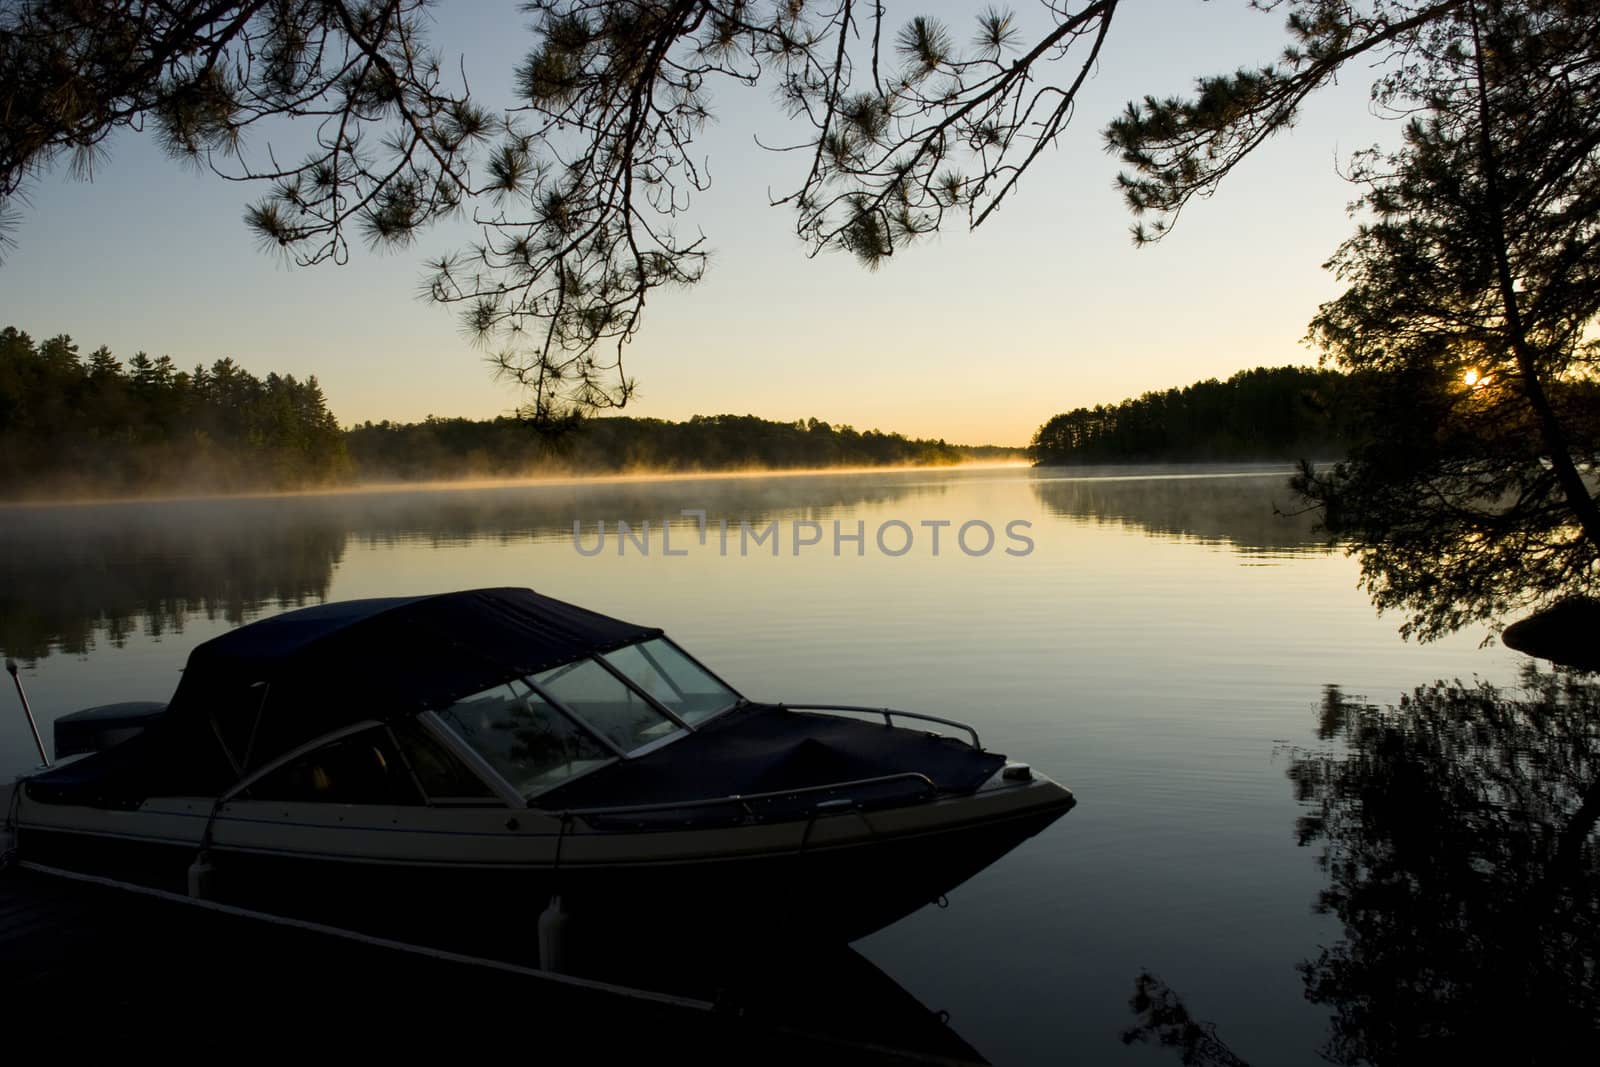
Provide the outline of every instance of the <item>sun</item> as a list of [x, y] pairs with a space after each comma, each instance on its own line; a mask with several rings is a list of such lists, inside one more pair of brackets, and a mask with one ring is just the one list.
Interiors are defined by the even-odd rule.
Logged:
[[1473, 387], [1479, 384], [1482, 379], [1482, 377], [1476, 369], [1468, 369], [1464, 374], [1462, 379], [1464, 384], [1469, 387]]

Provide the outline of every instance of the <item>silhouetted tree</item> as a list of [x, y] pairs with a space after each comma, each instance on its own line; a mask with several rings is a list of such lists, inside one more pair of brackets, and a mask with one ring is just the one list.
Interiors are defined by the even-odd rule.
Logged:
[[1518, 608], [1593, 589], [1600, 580], [1600, 507], [1592, 490], [1592, 466], [1600, 457], [1600, 389], [1593, 327], [1600, 309], [1600, 21], [1589, 4], [1482, 2], [1461, 9], [1468, 34], [1419, 40], [1408, 65], [1384, 83], [1428, 100], [1425, 112], [1409, 121], [1401, 149], [1361, 159], [1356, 175], [1368, 186], [1361, 204], [1370, 218], [1332, 260], [1348, 291], [1321, 309], [1310, 334], [1336, 364], [1372, 375], [1362, 403], [1369, 431], [1349, 462], [1329, 471], [1305, 470], [1296, 482], [1361, 556], [1363, 580], [1379, 608], [1408, 612], [1403, 631], [1427, 639]]
[[[345, 259], [352, 225], [374, 244], [405, 242], [417, 225], [455, 209], [466, 192], [466, 149], [492, 132], [489, 116], [444, 86], [442, 61], [425, 43], [422, 13], [426, 0], [222, 2], [127, 0], [16, 0], [0, 12], [0, 210], [38, 172], [64, 154], [80, 176], [95, 173], [107, 138], [121, 128], [148, 129], [173, 156], [207, 165], [230, 177], [270, 181], [275, 193], [247, 213], [247, 219], [268, 244], [289, 250], [303, 262]], [[250, 158], [244, 136], [260, 121], [284, 116], [305, 117], [313, 127], [310, 150], [299, 164], [281, 165], [270, 157]]]

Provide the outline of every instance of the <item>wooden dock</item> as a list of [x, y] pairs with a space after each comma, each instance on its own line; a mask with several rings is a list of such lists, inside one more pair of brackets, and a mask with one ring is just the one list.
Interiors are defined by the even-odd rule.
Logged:
[[566, 977], [504, 962], [462, 956], [176, 898], [12, 867], [0, 874], [0, 1030], [7, 1052], [39, 1050], [134, 1058], [199, 1052], [253, 1060], [265, 1055], [394, 1054], [512, 1054], [515, 1058], [581, 1054], [612, 1063], [626, 1059], [764, 1064], [972, 1064], [984, 1061], [937, 1017], [863, 961], [893, 991], [857, 989], [836, 974], [793, 974], [777, 998], [787, 1008], [752, 1008]]

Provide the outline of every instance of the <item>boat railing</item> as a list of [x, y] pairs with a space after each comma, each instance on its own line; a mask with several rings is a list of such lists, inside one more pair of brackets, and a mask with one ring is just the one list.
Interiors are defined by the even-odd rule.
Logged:
[[777, 706], [791, 710], [845, 712], [883, 716], [885, 725], [893, 726], [893, 716], [941, 724], [964, 731], [970, 736], [973, 749], [983, 750], [976, 728], [962, 721], [926, 714], [882, 707], [830, 704], [797, 704], [785, 703]]
[[562, 820], [622, 817], [688, 809], [721, 806], [736, 806], [753, 819], [758, 814], [751, 805], [769, 800], [788, 799], [904, 781], [920, 784], [929, 795], [937, 795], [938, 789], [928, 776], [919, 772], [901, 772], [893, 774], [752, 794], [734, 794], [717, 797], [628, 805], [566, 809], [549, 812]]

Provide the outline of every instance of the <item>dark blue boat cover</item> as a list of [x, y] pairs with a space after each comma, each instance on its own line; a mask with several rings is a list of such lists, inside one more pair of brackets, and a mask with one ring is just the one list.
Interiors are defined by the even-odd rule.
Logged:
[[[916, 775], [924, 779], [883, 782], [836, 791], [860, 808], [901, 803], [919, 795], [972, 792], [1005, 764], [1006, 756], [976, 749], [963, 740], [916, 730], [912, 720], [903, 720], [893, 729], [882, 723], [797, 711], [774, 705], [752, 704], [719, 718], [688, 737], [643, 756], [619, 762], [540, 795], [533, 803], [550, 811], [697, 801], [705, 798], [764, 795], [857, 780]], [[772, 797], [752, 805], [757, 815], [778, 816], [813, 810], [816, 803], [833, 795], [810, 793], [798, 798]], [[713, 822], [720, 812], [699, 805], [691, 814], [682, 809], [632, 820], [644, 824], [654, 820]], [[741, 808], [724, 806], [720, 814], [741, 817]]]
[[342, 725], [366, 719], [385, 720], [445, 706], [462, 697], [513, 679], [662, 634], [660, 629], [629, 623], [524, 589], [489, 588], [425, 596], [347, 601], [300, 609], [251, 623], [195, 647], [161, 726], [170, 767], [185, 766], [190, 789], [212, 784], [225, 789], [243, 772]]
[[338, 663], [348, 671], [401, 671], [409, 675], [407, 690], [436, 692], [429, 704], [441, 704], [504, 679], [529, 674], [662, 633], [659, 629], [629, 623], [524, 589], [499, 587], [416, 597], [379, 598], [330, 603], [283, 613], [243, 626], [194, 648], [185, 671], [185, 681], [198, 674], [259, 681]]

